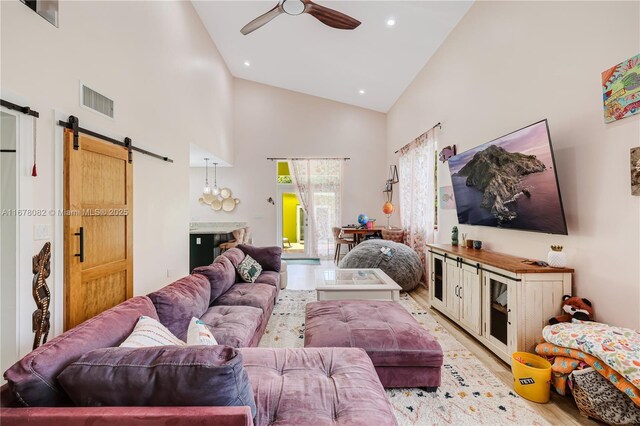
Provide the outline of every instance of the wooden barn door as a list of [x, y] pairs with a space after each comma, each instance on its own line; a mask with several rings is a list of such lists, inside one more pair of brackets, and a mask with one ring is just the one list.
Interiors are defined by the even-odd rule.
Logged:
[[74, 149], [73, 132], [65, 129], [64, 186], [64, 256], [65, 260], [64, 289], [64, 329], [67, 330], [133, 296], [132, 171], [132, 165], [128, 161], [128, 151], [124, 148], [91, 136], [80, 134], [78, 138], [78, 149]]

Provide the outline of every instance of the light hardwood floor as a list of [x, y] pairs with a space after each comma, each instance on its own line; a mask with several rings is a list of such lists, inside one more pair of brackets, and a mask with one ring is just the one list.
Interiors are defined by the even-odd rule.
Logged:
[[[427, 289], [421, 285], [415, 290], [409, 293], [418, 304], [433, 315], [437, 322], [441, 325], [470, 351], [495, 375], [508, 386], [512, 386], [513, 379], [509, 365], [504, 362], [458, 326], [440, 313], [430, 308]], [[553, 425], [596, 425], [602, 424], [580, 415], [576, 406], [571, 397], [564, 397], [552, 392], [551, 401], [546, 404], [530, 403], [537, 412]]]

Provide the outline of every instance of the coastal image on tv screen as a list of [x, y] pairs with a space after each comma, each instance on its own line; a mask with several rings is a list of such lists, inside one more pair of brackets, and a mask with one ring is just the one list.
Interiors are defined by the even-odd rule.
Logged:
[[449, 164], [455, 196], [459, 224], [480, 225], [566, 235], [567, 229], [557, 179], [547, 121], [543, 120], [473, 149], [449, 158]]

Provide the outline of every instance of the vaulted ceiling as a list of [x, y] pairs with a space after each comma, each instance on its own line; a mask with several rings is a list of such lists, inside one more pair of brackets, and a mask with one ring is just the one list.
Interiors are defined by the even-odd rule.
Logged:
[[[196, 1], [192, 3], [233, 75], [237, 77], [383, 112], [387, 112], [471, 6], [472, 1], [335, 1], [317, 0], [318, 4], [338, 10], [363, 22], [356, 30], [339, 30], [328, 27], [308, 14], [293, 16], [282, 14], [263, 27], [245, 36], [239, 30], [251, 20], [273, 8], [278, 1]], [[395, 25], [390, 25], [389, 19], [395, 21]]]

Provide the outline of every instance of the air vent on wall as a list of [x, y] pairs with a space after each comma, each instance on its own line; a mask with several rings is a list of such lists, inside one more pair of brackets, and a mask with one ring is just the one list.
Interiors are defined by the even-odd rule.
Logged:
[[114, 101], [99, 93], [83, 84], [81, 84], [81, 105], [82, 105], [108, 117], [113, 118], [114, 116]]

